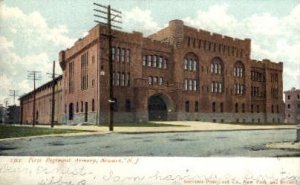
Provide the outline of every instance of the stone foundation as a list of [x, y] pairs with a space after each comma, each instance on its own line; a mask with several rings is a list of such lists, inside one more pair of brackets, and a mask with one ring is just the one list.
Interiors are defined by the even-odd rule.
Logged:
[[[275, 114], [253, 113], [200, 113], [178, 112], [168, 112], [168, 121], [198, 121], [205, 122], [228, 123], [232, 122], [237, 123], [283, 123], [283, 114]], [[114, 112], [114, 123], [130, 123], [134, 122], [139, 123], [150, 121], [148, 119], [148, 112], [139, 112], [135, 113], [129, 112]], [[103, 125], [102, 124], [108, 123], [108, 114], [103, 112], [101, 113], [98, 122], [97, 119], [97, 113], [93, 112], [88, 113], [88, 120], [86, 123], [84, 120], [84, 113], [79, 113], [75, 114], [73, 120], [68, 120], [65, 115], [65, 124], [80, 124], [84, 123], [97, 124]]]

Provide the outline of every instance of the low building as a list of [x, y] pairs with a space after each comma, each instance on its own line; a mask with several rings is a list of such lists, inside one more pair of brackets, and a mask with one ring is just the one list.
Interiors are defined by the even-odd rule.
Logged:
[[61, 124], [63, 121], [64, 112], [62, 108], [63, 102], [63, 96], [62, 92], [63, 86], [62, 79], [62, 75], [61, 75], [57, 77], [56, 77], [54, 81], [47, 82], [47, 83], [39, 87], [34, 91], [32, 91], [24, 95], [19, 98], [21, 107], [21, 122], [25, 124], [32, 124], [33, 120], [33, 112], [34, 94], [35, 96], [35, 113], [36, 124], [50, 124], [51, 122], [52, 100], [52, 88], [54, 84], [55, 86], [55, 114], [54, 121]]
[[292, 88], [293, 89], [284, 92], [285, 96], [285, 122], [288, 123], [295, 123], [300, 124], [300, 89]]
[[20, 106], [12, 105], [10, 107], [9, 105], [6, 111], [6, 115], [4, 121], [4, 123], [9, 124], [19, 124], [20, 122]]
[[6, 113], [6, 109], [1, 103], [0, 106], [0, 124], [3, 123], [4, 123]]

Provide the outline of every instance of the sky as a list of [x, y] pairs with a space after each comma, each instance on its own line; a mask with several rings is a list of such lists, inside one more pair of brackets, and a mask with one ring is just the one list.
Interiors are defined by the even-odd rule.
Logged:
[[[28, 79], [28, 71], [36, 70], [41, 72], [41, 80], [37, 81], [37, 87], [52, 79], [46, 74], [51, 72], [53, 60], [58, 61], [58, 52], [72, 46], [76, 40], [86, 35], [89, 29], [96, 25], [93, 11], [94, 7], [93, 2], [105, 5], [110, 4], [112, 8], [122, 11], [122, 30], [128, 32], [137, 31], [141, 32], [146, 36], [167, 26], [169, 21], [175, 19], [182, 19], [186, 25], [242, 39], [251, 38], [252, 47], [251, 52], [251, 58], [256, 60], [269, 59], [275, 62], [283, 62], [284, 66], [283, 78], [285, 91], [293, 87], [300, 88], [300, 0], [182, 0], [100, 0], [4, 0], [0, 0], [0, 104], [4, 104], [4, 99], [8, 98], [9, 104], [13, 104], [13, 98], [8, 90], [15, 90], [19, 96], [33, 90], [33, 81]], [[57, 62], [56, 69], [57, 73], [62, 74], [61, 70]]]

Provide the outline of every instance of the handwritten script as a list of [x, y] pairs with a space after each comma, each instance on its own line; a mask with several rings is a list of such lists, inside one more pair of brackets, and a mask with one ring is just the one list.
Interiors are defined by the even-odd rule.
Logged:
[[[206, 171], [204, 167], [195, 168], [194, 164], [181, 166], [183, 163], [178, 164], [175, 170], [172, 166], [176, 165], [176, 161], [171, 158], [169, 162], [172, 162], [170, 168], [164, 165], [169, 163], [165, 163], [167, 158], [158, 159], [131, 157], [76, 157], [2, 157], [0, 161], [0, 177], [2, 183], [7, 184], [27, 184], [30, 180], [30, 184], [43, 185], [80, 185], [103, 184], [155, 184], [190, 185], [194, 184], [207, 185], [300, 185], [300, 178], [294, 170], [290, 172], [286, 169], [278, 168], [280, 171], [272, 171], [273, 166], [269, 171], [263, 173], [258, 173], [249, 170], [239, 174], [228, 171], [221, 174], [213, 171]], [[157, 164], [157, 161], [165, 161]]]

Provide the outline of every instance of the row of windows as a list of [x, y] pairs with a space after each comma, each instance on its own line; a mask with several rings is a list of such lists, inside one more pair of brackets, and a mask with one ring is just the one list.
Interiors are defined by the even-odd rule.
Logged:
[[162, 56], [150, 55], [144, 55], [143, 58], [143, 66], [158, 68], [168, 69], [167, 68], [167, 59], [163, 58]]
[[217, 82], [213, 81], [211, 84], [211, 92], [214, 93], [222, 93], [223, 91], [223, 82]]
[[211, 73], [214, 74], [222, 74], [223, 68], [222, 70], [222, 66], [220, 62], [214, 62], [212, 63], [211, 64]]
[[184, 61], [184, 69], [186, 70], [193, 71], [197, 71], [197, 63], [196, 59], [189, 59], [185, 58]]
[[202, 48], [205, 50], [216, 52], [218, 52], [216, 51], [226, 53], [230, 56], [242, 57], [243, 55], [243, 49], [238, 49], [237, 47], [231, 46], [226, 45], [212, 42], [205, 40], [198, 39], [189, 37], [187, 37], [187, 43], [188, 47], [199, 48], [199, 49]]
[[238, 65], [234, 67], [234, 76], [237, 77], [243, 77], [244, 73], [244, 69], [243, 66], [239, 65]]
[[163, 82], [163, 77], [159, 77], [155, 76], [154, 77], [150, 76], [149, 78], [148, 76], [148, 84], [150, 85], [154, 85], [158, 84], [159, 85], [163, 85], [164, 81]]
[[[190, 101], [186, 101], [185, 104], [185, 112], [190, 112]], [[198, 112], [199, 110], [199, 105], [198, 101], [195, 101], [194, 104], [194, 112]]]
[[260, 91], [260, 87], [251, 86], [251, 96], [254, 97], [260, 97], [262, 95]]
[[116, 86], [130, 86], [130, 73], [126, 73], [122, 72], [124, 73], [118, 72], [114, 72], [113, 75], [113, 85]]
[[234, 91], [236, 95], [241, 95], [245, 93], [245, 86], [242, 84], [234, 84]]
[[276, 73], [272, 73], [270, 74], [271, 76], [271, 82], [278, 82], [278, 74]]
[[271, 88], [271, 96], [274, 98], [278, 98], [279, 96], [279, 89], [277, 88]]
[[126, 62], [130, 62], [130, 57], [131, 59], [130, 53], [130, 49], [123, 48], [117, 47], [112, 47], [112, 59], [113, 61]]
[[251, 80], [254, 81], [258, 81], [262, 82], [266, 80], [265, 79], [263, 73], [255, 71], [251, 71]]
[[[298, 93], [297, 95], [297, 99], [300, 99], [300, 95]], [[288, 101], [291, 97], [291, 95], [288, 95], [287, 97]]]
[[190, 79], [185, 79], [184, 82], [184, 90], [187, 91], [197, 91], [198, 87], [198, 80]]
[[[244, 109], [246, 108], [244, 103], [241, 104], [235, 103], [234, 109], [235, 107], [235, 112], [238, 113], [240, 112], [245, 113], [246, 110]], [[251, 104], [251, 113], [254, 113], [254, 107], [256, 108], [256, 112], [259, 113], [260, 113], [260, 105], [255, 105]], [[185, 104], [185, 110], [186, 112], [190, 112], [190, 101], [186, 101]], [[212, 102], [212, 112], [217, 112], [217, 104], [216, 102]], [[224, 112], [224, 104], [225, 103], [221, 102], [219, 104], [219, 112]], [[194, 105], [195, 109], [195, 112], [198, 112], [199, 110], [199, 102], [197, 101], [196, 100]], [[277, 113], [279, 113], [279, 107], [277, 104], [276, 109]], [[274, 105], [272, 105], [272, 113], [274, 113]]]
[[[94, 113], [95, 109], [95, 101], [93, 98], [91, 103], [92, 103], [91, 111], [93, 111]], [[84, 103], [85, 102], [81, 101], [80, 112], [83, 112], [84, 110]], [[79, 110], [79, 104], [80, 103], [76, 102], [76, 111], [78, 114]], [[88, 112], [88, 102], [86, 102], [87, 106], [86, 105], [87, 110], [86, 108], [85, 112]]]

